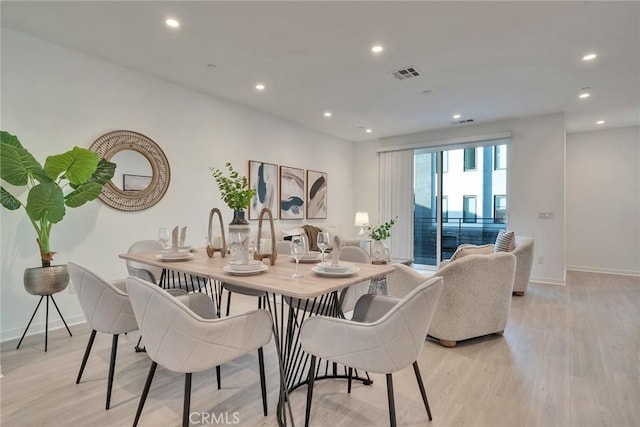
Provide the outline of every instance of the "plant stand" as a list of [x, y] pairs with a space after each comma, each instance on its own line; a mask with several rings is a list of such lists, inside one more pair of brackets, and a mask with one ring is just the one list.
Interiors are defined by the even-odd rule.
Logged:
[[48, 328], [49, 306], [49, 298], [52, 301], [70, 336], [72, 336], [72, 334], [54, 299], [52, 294], [47, 294], [45, 295], [41, 295], [40, 299], [22, 336], [18, 344], [16, 349], [20, 349], [19, 348], [35, 316], [44, 297], [46, 297], [46, 309], [45, 332], [45, 352], [47, 352], [48, 338]]

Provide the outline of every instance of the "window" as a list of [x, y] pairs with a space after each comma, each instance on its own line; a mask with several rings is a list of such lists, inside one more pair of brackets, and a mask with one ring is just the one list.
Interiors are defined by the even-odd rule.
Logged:
[[502, 170], [506, 169], [507, 165], [507, 149], [506, 145], [495, 145], [494, 148], [494, 170]]
[[448, 222], [449, 213], [448, 210], [448, 198], [447, 196], [443, 196], [442, 201], [442, 222]]
[[463, 223], [473, 223], [477, 222], [476, 196], [465, 195], [463, 198]]
[[507, 209], [507, 199], [506, 195], [494, 195], [494, 223], [506, 223]]
[[475, 147], [473, 148], [468, 148], [464, 149], [464, 171], [467, 171], [476, 170], [476, 149]]
[[443, 151], [442, 154], [442, 169], [443, 173], [447, 173], [448, 171], [448, 151]]

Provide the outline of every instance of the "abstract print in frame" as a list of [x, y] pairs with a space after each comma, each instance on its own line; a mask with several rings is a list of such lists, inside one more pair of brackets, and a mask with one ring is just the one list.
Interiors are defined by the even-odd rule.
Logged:
[[307, 219], [327, 219], [327, 173], [310, 170], [307, 170]]
[[278, 214], [278, 165], [250, 160], [248, 164], [249, 171], [248, 176], [250, 188], [256, 190], [256, 195], [251, 199], [248, 211], [250, 220], [257, 220], [263, 208], [267, 208], [271, 210], [273, 216], [276, 218]]
[[304, 209], [305, 189], [304, 170], [302, 169], [280, 166], [280, 219], [304, 219]]

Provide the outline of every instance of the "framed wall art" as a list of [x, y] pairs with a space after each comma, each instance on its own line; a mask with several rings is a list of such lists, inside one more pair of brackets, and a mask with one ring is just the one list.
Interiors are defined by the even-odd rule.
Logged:
[[307, 191], [306, 195], [307, 205], [307, 219], [327, 219], [327, 173], [310, 170], [307, 170], [307, 175], [306, 179], [307, 185]]
[[280, 166], [280, 210], [279, 219], [304, 219], [305, 199], [305, 182], [303, 169]]
[[278, 215], [279, 206], [278, 201], [279, 196], [278, 187], [279, 178], [278, 173], [278, 165], [274, 164], [250, 160], [248, 163], [248, 174], [249, 186], [256, 191], [256, 195], [250, 201], [248, 212], [248, 219], [253, 220], [257, 220], [263, 208], [269, 208], [275, 219]]

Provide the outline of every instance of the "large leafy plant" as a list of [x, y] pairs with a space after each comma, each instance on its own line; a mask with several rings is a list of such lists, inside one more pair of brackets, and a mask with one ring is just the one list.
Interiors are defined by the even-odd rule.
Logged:
[[55, 253], [50, 248], [50, 236], [52, 225], [61, 221], [65, 217], [67, 207], [72, 208], [78, 207], [98, 197], [103, 187], [114, 176], [116, 165], [100, 157], [97, 153], [87, 149], [76, 147], [64, 153], [47, 157], [43, 167], [28, 150], [23, 147], [17, 137], [5, 131], [0, 131], [0, 173], [1, 179], [12, 186], [28, 188], [26, 202], [22, 202], [3, 187], [0, 187], [0, 197], [2, 205], [9, 210], [24, 208], [36, 232], [43, 267], [49, 267]]
[[249, 188], [247, 176], [241, 176], [228, 161], [225, 165], [229, 173], [228, 177], [224, 175], [222, 170], [215, 168], [210, 169], [220, 191], [224, 201], [227, 206], [235, 211], [243, 212], [247, 209], [252, 198], [256, 193], [254, 189]]

